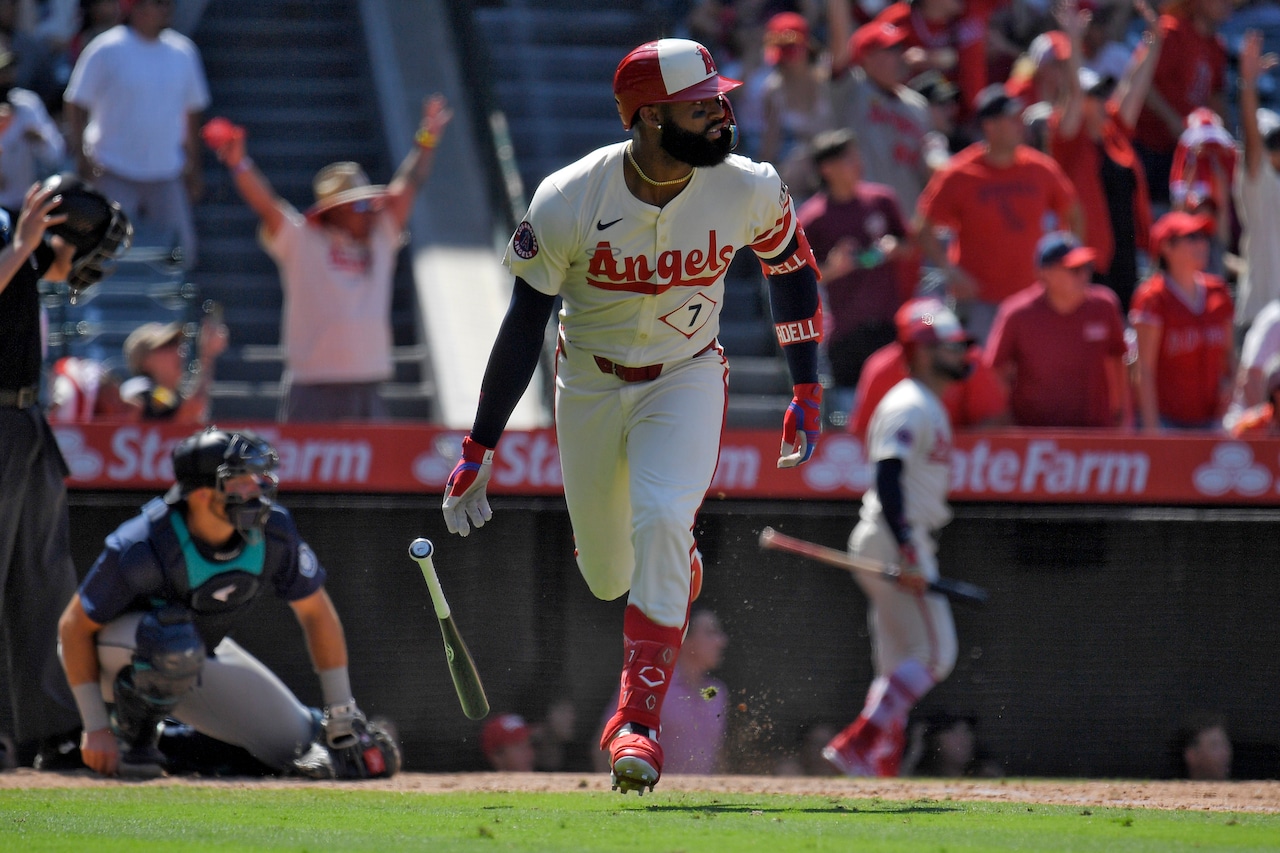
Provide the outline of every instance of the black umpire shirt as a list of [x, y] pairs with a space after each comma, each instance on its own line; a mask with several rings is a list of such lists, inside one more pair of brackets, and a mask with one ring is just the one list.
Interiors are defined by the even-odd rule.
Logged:
[[[14, 391], [39, 384], [42, 370], [42, 346], [38, 281], [55, 260], [55, 253], [43, 239], [0, 295], [0, 389]], [[6, 246], [12, 242], [18, 214], [0, 208], [0, 246]]]

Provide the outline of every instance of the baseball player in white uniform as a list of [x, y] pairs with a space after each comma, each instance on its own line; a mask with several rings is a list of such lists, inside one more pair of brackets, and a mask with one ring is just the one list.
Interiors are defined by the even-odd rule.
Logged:
[[794, 214], [790, 195], [773, 167], [731, 154], [736, 130], [726, 94], [742, 84], [720, 76], [706, 47], [685, 39], [663, 39], [636, 47], [618, 66], [613, 83], [619, 114], [632, 139], [602, 148], [544, 179], [509, 244], [505, 260], [516, 277], [513, 298], [488, 361], [475, 422], [446, 488], [443, 510], [448, 529], [464, 536], [493, 517], [485, 493], [495, 447], [514, 405], [531, 378], [556, 295], [561, 297], [555, 411], [565, 494], [581, 573], [595, 596], [608, 601], [630, 593], [624, 619], [624, 659], [618, 710], [606, 725], [600, 748], [609, 750], [614, 787], [624, 792], [652, 788], [661, 774], [660, 714], [686, 628], [690, 604], [701, 589], [701, 558], [691, 531], [716, 467], [726, 410], [728, 365], [717, 337], [726, 270], [738, 249], [749, 246], [760, 259], [770, 283], [773, 316], [795, 387], [784, 421], [781, 468], [807, 461], [818, 441], [821, 387], [817, 382], [817, 347], [821, 328], [815, 260]]
[[870, 602], [868, 614], [875, 675], [859, 717], [826, 745], [822, 754], [836, 767], [850, 776], [896, 776], [903, 752], [905, 728], [909, 711], [930, 689], [949, 675], [957, 659], [957, 638], [949, 604], [944, 596], [926, 591], [926, 583], [939, 577], [933, 533], [952, 519], [947, 499], [953, 434], [940, 396], [949, 384], [967, 376], [970, 340], [953, 312], [935, 298], [909, 300], [894, 317], [910, 375], [893, 387], [877, 405], [869, 425], [867, 455], [876, 467], [875, 484], [864, 493], [859, 522], [849, 537], [848, 551], [853, 555], [900, 567], [903, 583], [855, 575]]

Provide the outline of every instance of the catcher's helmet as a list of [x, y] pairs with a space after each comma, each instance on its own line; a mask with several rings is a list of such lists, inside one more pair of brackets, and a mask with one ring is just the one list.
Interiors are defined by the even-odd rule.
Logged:
[[[707, 48], [693, 40], [669, 38], [648, 42], [634, 49], [621, 60], [615, 73], [613, 89], [620, 117], [625, 129], [630, 130], [637, 112], [641, 107], [651, 104], [706, 100], [722, 97], [743, 83], [721, 76]], [[728, 123], [732, 123], [732, 112], [727, 100], [723, 98]]]
[[182, 500], [195, 489], [205, 487], [220, 488], [227, 479], [246, 474], [263, 476], [274, 488], [275, 476], [272, 472], [279, 459], [278, 454], [266, 440], [248, 430], [227, 431], [211, 426], [180, 441], [173, 449], [172, 456], [175, 482], [165, 496], [165, 501], [172, 504]]
[[46, 229], [76, 247], [71, 272], [68, 276], [68, 284], [77, 291], [98, 282], [106, 275], [105, 263], [129, 247], [132, 237], [132, 226], [118, 204], [72, 173], [51, 175], [43, 184], [42, 189], [53, 189], [62, 199], [50, 214], [67, 216], [66, 220]]

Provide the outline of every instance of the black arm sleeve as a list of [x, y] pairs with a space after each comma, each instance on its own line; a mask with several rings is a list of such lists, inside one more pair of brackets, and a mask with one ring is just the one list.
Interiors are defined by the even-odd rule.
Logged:
[[[795, 271], [768, 276], [771, 310], [774, 323], [783, 323], [807, 320], [814, 317], [818, 312], [819, 300], [816, 275], [813, 269], [806, 264]], [[818, 341], [812, 340], [786, 345], [783, 349], [793, 384], [817, 383], [818, 379]], [[794, 254], [799, 249], [799, 240], [794, 235], [786, 249], [768, 263], [777, 264]]]
[[905, 506], [901, 478], [903, 463], [900, 458], [880, 459], [876, 464], [876, 486], [883, 514], [899, 545], [904, 545], [910, 542], [911, 531], [905, 517]]
[[537, 366], [543, 343], [546, 327], [553, 310], [555, 297], [538, 292], [522, 279], [517, 276], [510, 304], [493, 345], [482, 382], [480, 399], [471, 434], [471, 439], [488, 448], [495, 448], [517, 403], [527, 387]]

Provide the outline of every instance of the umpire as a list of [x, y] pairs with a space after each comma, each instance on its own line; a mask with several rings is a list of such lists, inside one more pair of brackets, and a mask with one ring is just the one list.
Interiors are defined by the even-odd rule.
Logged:
[[[69, 473], [38, 402], [42, 367], [42, 342], [38, 282], [42, 279], [88, 284], [102, 278], [102, 261], [127, 240], [128, 224], [105, 199], [81, 182], [54, 178], [29, 190], [17, 216], [0, 208], [0, 381], [0, 549], [0, 622], [8, 647], [8, 676], [19, 755], [40, 769], [67, 769], [80, 766], [77, 744], [79, 722], [72, 696], [56, 659], [56, 626], [61, 609], [74, 590], [77, 578], [70, 552], [67, 500], [64, 478]], [[98, 250], [106, 242], [113, 243], [104, 253]]]

